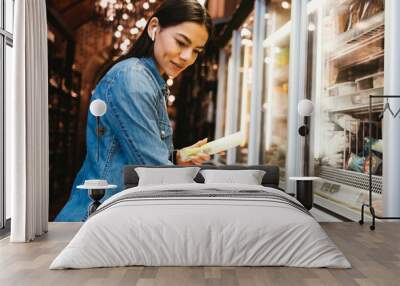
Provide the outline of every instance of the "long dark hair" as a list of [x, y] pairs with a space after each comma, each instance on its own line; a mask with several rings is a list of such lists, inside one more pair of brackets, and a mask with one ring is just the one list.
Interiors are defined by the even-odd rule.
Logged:
[[149, 19], [145, 28], [130, 50], [125, 54], [119, 57], [116, 61], [109, 64], [99, 78], [100, 80], [113, 65], [126, 59], [133, 57], [140, 58], [153, 56], [154, 50], [153, 52], [154, 43], [149, 36], [147, 30], [151, 19], [155, 17], [158, 18], [160, 27], [165, 28], [177, 25], [186, 22], [194, 22], [199, 24], [205, 26], [209, 35], [209, 39], [211, 38], [213, 32], [211, 19], [206, 9], [196, 0], [164, 0], [153, 15]]

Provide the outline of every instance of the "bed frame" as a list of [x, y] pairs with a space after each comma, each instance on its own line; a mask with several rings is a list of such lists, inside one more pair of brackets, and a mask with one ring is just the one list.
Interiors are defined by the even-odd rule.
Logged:
[[[279, 167], [275, 166], [267, 165], [254, 165], [250, 166], [236, 165], [226, 165], [220, 166], [208, 165], [198, 166], [203, 170], [208, 169], [231, 170], [246, 170], [253, 169], [267, 171], [262, 180], [262, 184], [263, 186], [275, 188], [284, 191], [283, 189], [279, 188]], [[123, 173], [124, 177], [124, 189], [135, 187], [138, 185], [139, 178], [137, 174], [134, 169], [137, 167], [145, 167], [152, 168], [150, 167], [165, 168], [181, 168], [185, 166], [168, 165], [162, 166], [153, 166], [133, 165], [129, 165], [124, 167]], [[199, 183], [204, 183], [204, 179], [200, 173], [198, 173], [194, 180]]]

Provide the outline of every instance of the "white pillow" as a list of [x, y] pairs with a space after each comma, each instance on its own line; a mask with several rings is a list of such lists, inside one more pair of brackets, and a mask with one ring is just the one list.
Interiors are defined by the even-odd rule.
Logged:
[[264, 176], [266, 172], [261, 170], [219, 170], [210, 169], [206, 170], [199, 171], [204, 178], [206, 183], [231, 183], [242, 184], [257, 185], [261, 185]]
[[201, 168], [197, 167], [193, 167], [171, 168], [162, 168], [148, 167], [150, 168], [142, 167], [138, 167], [134, 169], [138, 175], [139, 179], [138, 186], [154, 185], [177, 184], [191, 183], [195, 183], [194, 179]]

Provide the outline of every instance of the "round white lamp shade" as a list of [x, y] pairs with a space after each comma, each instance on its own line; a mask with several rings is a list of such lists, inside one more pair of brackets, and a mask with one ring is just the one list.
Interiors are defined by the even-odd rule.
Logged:
[[95, 116], [101, 117], [102, 116], [106, 113], [107, 109], [107, 105], [106, 104], [103, 100], [97, 99], [93, 101], [92, 101], [90, 105], [90, 112]]
[[300, 101], [298, 105], [298, 111], [299, 115], [304, 116], [311, 116], [313, 112], [314, 108], [314, 105], [312, 101], [307, 99], [304, 99]]

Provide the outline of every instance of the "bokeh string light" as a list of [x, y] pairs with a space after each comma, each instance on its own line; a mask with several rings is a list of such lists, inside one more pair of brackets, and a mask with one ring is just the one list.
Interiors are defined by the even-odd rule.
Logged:
[[146, 26], [148, 18], [154, 13], [154, 11], [162, 0], [96, 0], [95, 5], [97, 14], [100, 18], [102, 24], [113, 29], [113, 46], [116, 54], [122, 54], [127, 52]]

